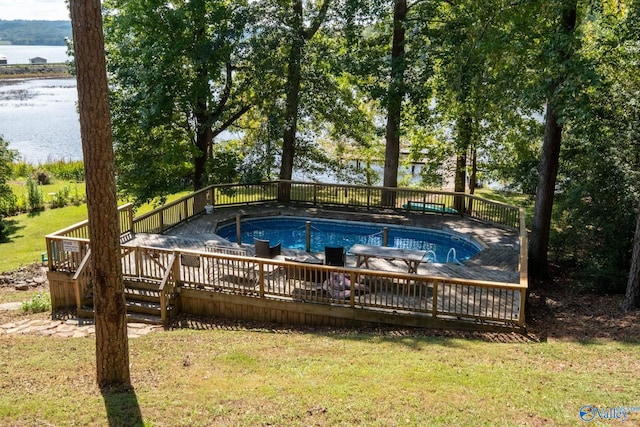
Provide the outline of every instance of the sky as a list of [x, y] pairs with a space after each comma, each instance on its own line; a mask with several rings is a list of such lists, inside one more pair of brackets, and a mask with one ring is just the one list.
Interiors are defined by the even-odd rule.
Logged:
[[5, 20], [69, 20], [69, 13], [66, 5], [65, 0], [0, 0], [0, 19]]

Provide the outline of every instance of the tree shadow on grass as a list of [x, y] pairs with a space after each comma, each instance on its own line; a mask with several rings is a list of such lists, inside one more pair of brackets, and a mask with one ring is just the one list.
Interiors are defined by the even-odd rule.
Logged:
[[133, 427], [144, 426], [142, 415], [137, 396], [133, 387], [121, 386], [116, 387], [112, 386], [101, 387], [101, 392], [104, 400], [108, 421], [110, 427]]
[[16, 238], [23, 237], [15, 234], [26, 226], [18, 226], [19, 222], [15, 220], [4, 220], [3, 222], [5, 226], [5, 233], [4, 233], [6, 237], [0, 239], [0, 243], [10, 243]]

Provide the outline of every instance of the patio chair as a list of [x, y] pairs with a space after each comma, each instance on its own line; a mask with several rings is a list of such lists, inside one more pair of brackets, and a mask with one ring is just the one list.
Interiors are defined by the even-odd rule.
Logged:
[[281, 254], [281, 242], [274, 246], [270, 246], [270, 242], [267, 240], [265, 240], [254, 238], [255, 254], [256, 257], [267, 258], [272, 259]]
[[345, 254], [343, 246], [333, 247], [335, 246], [325, 246], [324, 250], [325, 254], [325, 265], [336, 266], [345, 266]]

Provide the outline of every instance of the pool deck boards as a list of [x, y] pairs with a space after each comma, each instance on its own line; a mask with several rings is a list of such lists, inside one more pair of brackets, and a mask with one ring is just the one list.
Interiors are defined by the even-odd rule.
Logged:
[[[218, 225], [235, 222], [236, 215], [252, 216], [290, 215], [308, 218], [325, 218], [422, 227], [430, 229], [452, 232], [479, 242], [484, 248], [479, 254], [461, 264], [421, 262], [417, 273], [428, 276], [480, 280], [508, 283], [519, 283], [519, 240], [517, 231], [488, 224], [475, 220], [452, 214], [431, 214], [389, 211], [377, 212], [362, 210], [350, 210], [330, 208], [281, 206], [274, 204], [270, 205], [217, 208], [213, 213], [198, 216], [167, 231], [163, 234], [136, 234], [127, 244], [171, 249], [204, 250], [205, 241], [216, 240], [223, 245], [231, 243], [215, 234]], [[370, 264], [371, 269], [393, 270], [406, 273], [406, 265], [401, 261], [389, 261], [381, 259], [371, 259]], [[322, 259], [323, 253], [309, 253], [284, 248], [283, 255]], [[355, 257], [348, 255], [346, 266], [355, 267]], [[252, 254], [252, 242], [243, 242]]]

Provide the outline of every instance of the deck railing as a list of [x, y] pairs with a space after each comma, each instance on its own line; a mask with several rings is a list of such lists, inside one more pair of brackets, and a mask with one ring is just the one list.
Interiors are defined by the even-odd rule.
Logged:
[[93, 272], [90, 260], [91, 252], [88, 250], [76, 272], [73, 277], [76, 306], [78, 309], [82, 308], [84, 302], [84, 298], [89, 292], [89, 290], [92, 285]]
[[[123, 248], [123, 275], [144, 279], [164, 281], [168, 296], [174, 292], [174, 286], [185, 286], [266, 298], [284, 298], [338, 304], [371, 309], [376, 308], [427, 313], [435, 317], [449, 316], [522, 325], [524, 320], [524, 307], [527, 285], [527, 234], [523, 209], [465, 194], [423, 190], [285, 181], [276, 181], [257, 184], [234, 184], [210, 186], [134, 219], [132, 205], [128, 204], [119, 209]], [[391, 209], [433, 214], [458, 214], [517, 230], [520, 234], [520, 284], [513, 284], [418, 276], [408, 274], [308, 265], [218, 254], [131, 247], [126, 245], [126, 236], [132, 233], [160, 233], [204, 212], [206, 204], [218, 207], [269, 203], [277, 201], [280, 185], [288, 185], [290, 203], [375, 209]], [[88, 225], [85, 221], [46, 236], [49, 267], [50, 271], [77, 273], [89, 249]], [[321, 288], [330, 274], [345, 274], [357, 283], [362, 283], [375, 292], [349, 293], [349, 297], [340, 298], [340, 290], [330, 294]], [[309, 287], [309, 282], [320, 288]]]
[[[69, 272], [74, 273], [78, 271], [80, 264], [85, 257], [90, 246], [88, 219], [81, 222], [45, 236], [47, 251], [47, 258], [49, 271]], [[133, 211], [133, 204], [128, 203], [118, 208], [119, 222], [122, 237], [131, 234], [134, 222]]]
[[198, 289], [205, 292], [233, 294], [256, 298], [300, 301], [344, 306], [364, 310], [384, 310], [397, 313], [420, 313], [430, 315], [434, 318], [476, 321], [522, 326], [524, 322], [524, 296], [527, 287], [517, 284], [423, 276], [418, 274], [398, 273], [357, 268], [337, 267], [206, 252], [135, 247], [126, 247], [127, 255], [123, 256], [123, 267], [126, 277], [162, 282], [164, 293], [172, 295], [176, 287]]
[[[416, 212], [451, 214], [459, 214], [515, 229], [520, 226], [520, 210], [516, 207], [466, 194], [401, 188], [375, 187], [290, 181], [273, 181], [255, 184], [229, 184], [213, 185], [200, 190], [134, 219], [131, 227], [134, 232], [161, 233], [196, 215], [203, 213], [207, 204], [216, 207], [261, 204], [278, 201], [278, 187], [287, 184], [290, 188], [290, 199], [287, 203], [321, 206], [359, 207], [369, 209], [379, 209], [386, 208]], [[393, 194], [394, 205], [390, 206], [382, 204], [384, 192]]]
[[177, 255], [173, 254], [169, 261], [169, 267], [163, 276], [159, 287], [161, 314], [161, 319], [164, 324], [168, 318], [168, 309], [173, 300], [179, 280], [179, 266], [177, 262]]

